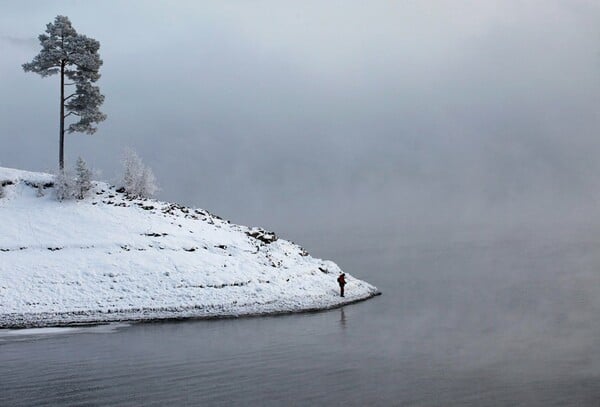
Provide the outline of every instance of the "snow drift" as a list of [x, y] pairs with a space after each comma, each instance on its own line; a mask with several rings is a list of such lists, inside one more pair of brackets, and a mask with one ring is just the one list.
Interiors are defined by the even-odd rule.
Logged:
[[336, 279], [341, 269], [332, 262], [313, 258], [299, 246], [261, 229], [232, 224], [206, 211], [154, 200], [132, 199], [105, 183], [94, 182], [90, 196], [84, 200], [55, 201], [51, 174], [36, 173], [0, 168], [0, 187], [3, 192], [0, 198], [0, 328], [63, 325], [114, 321], [183, 318], [210, 318], [306, 311], [330, 308], [369, 298], [377, 294], [377, 289], [370, 284], [347, 275], [346, 298], [339, 297]]

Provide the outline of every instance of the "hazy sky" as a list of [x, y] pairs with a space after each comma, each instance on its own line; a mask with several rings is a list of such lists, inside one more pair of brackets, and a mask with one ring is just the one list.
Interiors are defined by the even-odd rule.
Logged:
[[600, 4], [596, 1], [498, 1], [241, 1], [219, 2], [187, 1], [0, 1], [0, 162], [2, 166], [51, 171], [57, 166], [59, 78], [41, 78], [20, 68], [39, 51], [37, 37], [57, 14], [68, 15], [78, 31], [100, 41], [103, 64], [99, 85], [106, 98], [103, 111], [109, 115], [95, 135], [68, 134], [66, 142], [67, 166], [80, 154], [109, 181], [117, 180], [122, 149], [132, 146], [153, 169], [162, 188], [159, 198], [207, 208], [237, 223], [267, 226], [296, 241], [333, 230], [374, 235], [381, 227], [401, 235], [407, 225], [493, 221], [510, 224], [529, 219], [547, 220], [599, 218], [600, 205]]

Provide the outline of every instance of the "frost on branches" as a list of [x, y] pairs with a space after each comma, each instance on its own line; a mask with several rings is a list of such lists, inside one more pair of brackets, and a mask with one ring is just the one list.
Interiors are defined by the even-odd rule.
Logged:
[[62, 201], [71, 199], [74, 195], [74, 189], [73, 180], [71, 176], [65, 170], [60, 170], [55, 173], [53, 182], [54, 184], [55, 196], [58, 201]]
[[92, 187], [92, 172], [88, 169], [87, 165], [83, 159], [79, 156], [75, 167], [74, 172], [61, 170], [57, 171], [54, 176], [54, 185], [56, 197], [58, 201], [68, 200], [73, 198], [81, 200], [81, 199], [85, 199]]
[[[100, 92], [99, 87], [93, 85], [100, 77], [99, 70], [103, 62], [98, 53], [101, 44], [96, 40], [76, 32], [68, 17], [59, 15], [55, 18], [54, 23], [47, 24], [46, 33], [38, 36], [42, 49], [30, 62], [22, 65], [24, 71], [36, 73], [44, 77], [60, 73], [61, 88], [60, 107], [60, 125], [59, 166], [62, 171], [64, 167], [64, 134], [76, 132], [91, 134], [96, 132], [96, 124], [106, 119], [106, 115], [99, 110], [104, 100], [104, 96]], [[77, 117], [77, 121], [65, 128], [65, 119], [70, 116]], [[75, 86], [73, 93], [65, 95], [65, 86]], [[65, 76], [70, 82], [65, 84]]]
[[74, 190], [74, 194], [77, 199], [84, 199], [87, 195], [92, 186], [91, 179], [92, 174], [84, 160], [80, 156], [76, 163], [75, 171]]
[[144, 165], [140, 157], [133, 150], [126, 150], [124, 159], [122, 161], [124, 169], [122, 184], [123, 187], [128, 196], [138, 198], [147, 198], [152, 196], [158, 189], [155, 177], [151, 169]]

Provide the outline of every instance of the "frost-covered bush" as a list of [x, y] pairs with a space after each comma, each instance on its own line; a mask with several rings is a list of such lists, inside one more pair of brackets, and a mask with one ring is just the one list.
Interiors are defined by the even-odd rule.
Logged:
[[92, 172], [88, 169], [87, 165], [83, 159], [79, 156], [74, 171], [63, 171], [59, 170], [54, 176], [54, 188], [57, 201], [61, 201], [75, 198], [78, 199], [84, 199], [92, 187]]
[[54, 180], [53, 181], [56, 198], [58, 201], [62, 201], [72, 199], [74, 196], [74, 181], [67, 171], [63, 171], [59, 170], [54, 176]]
[[78, 199], [84, 199], [92, 187], [91, 178], [93, 173], [88, 169], [87, 165], [83, 159], [79, 157], [76, 163], [75, 171], [74, 188], [74, 196]]
[[122, 162], [124, 171], [121, 183], [128, 196], [138, 198], [147, 198], [153, 195], [158, 189], [155, 177], [151, 169], [144, 164], [139, 156], [133, 150], [127, 150]]
[[0, 182], [0, 198], [3, 198], [5, 195], [4, 187]]

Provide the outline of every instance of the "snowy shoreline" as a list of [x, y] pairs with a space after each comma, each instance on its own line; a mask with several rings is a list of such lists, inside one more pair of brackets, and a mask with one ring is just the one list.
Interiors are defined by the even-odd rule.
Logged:
[[94, 311], [77, 313], [0, 315], [0, 329], [23, 329], [57, 327], [95, 326], [113, 323], [148, 323], [182, 321], [248, 318], [268, 316], [279, 316], [303, 313], [315, 313], [335, 309], [365, 301], [383, 293], [376, 291], [365, 296], [345, 297], [343, 301], [334, 302], [328, 305], [322, 304], [307, 308], [279, 308], [275, 306], [268, 309], [258, 310], [250, 308], [240, 309], [237, 313], [232, 310], [219, 313], [199, 312], [200, 306], [192, 306], [187, 309], [171, 310], [159, 310], [145, 309], [120, 312], [104, 312]]
[[379, 293], [376, 287], [347, 274], [346, 298], [340, 298], [336, 280], [341, 270], [335, 263], [311, 257], [303, 248], [262, 229], [235, 225], [204, 210], [148, 199], [131, 199], [108, 184], [96, 183], [89, 197], [83, 200], [56, 202], [51, 175], [0, 168], [0, 182], [4, 189], [0, 206], [0, 328], [63, 326], [112, 322], [227, 318], [324, 310], [371, 298]]

